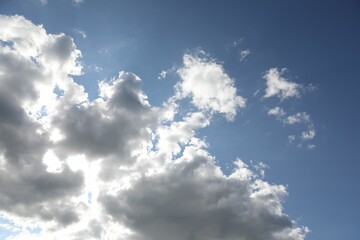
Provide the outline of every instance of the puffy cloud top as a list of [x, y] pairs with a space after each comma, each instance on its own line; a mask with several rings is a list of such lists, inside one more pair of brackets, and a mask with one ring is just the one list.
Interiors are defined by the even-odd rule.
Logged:
[[272, 68], [268, 70], [264, 76], [264, 78], [266, 81], [267, 88], [266, 88], [264, 97], [266, 98], [276, 96], [283, 100], [287, 98], [294, 97], [300, 97], [300, 88], [301, 88], [299, 84], [289, 81], [281, 75], [285, 69], [281, 71], [280, 71], [276, 68]]
[[201, 110], [207, 110], [225, 114], [228, 120], [233, 120], [239, 107], [244, 109], [246, 101], [245, 98], [237, 95], [237, 91], [234, 85], [234, 82], [224, 70], [222, 66], [206, 56], [203, 52], [195, 54], [185, 54], [183, 58], [183, 67], [178, 70], [178, 74], [180, 75], [182, 81], [177, 86], [179, 97], [185, 97], [190, 96], [194, 105]]

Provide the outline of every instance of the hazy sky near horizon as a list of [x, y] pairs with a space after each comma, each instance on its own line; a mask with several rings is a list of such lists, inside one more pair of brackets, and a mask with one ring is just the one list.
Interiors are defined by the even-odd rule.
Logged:
[[284, 0], [252, 1], [172, 1], [16, 0], [2, 0], [0, 4], [0, 239], [103, 239], [160, 240], [236, 240], [360, 239], [358, 224], [360, 216], [359, 162], [360, 128], [359, 90], [360, 48], [360, 2], [355, 0], [337, 1]]

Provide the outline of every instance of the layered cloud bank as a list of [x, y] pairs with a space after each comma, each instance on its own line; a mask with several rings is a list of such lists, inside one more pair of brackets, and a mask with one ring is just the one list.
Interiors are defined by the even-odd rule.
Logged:
[[[181, 80], [176, 84], [174, 95], [160, 107], [151, 106], [141, 87], [141, 79], [133, 73], [121, 72], [114, 79], [99, 81], [99, 97], [90, 101], [83, 86], [76, 83], [72, 77], [83, 73], [79, 62], [80, 52], [71, 38], [63, 34], [53, 35], [46, 32], [42, 26], [37, 26], [20, 16], [0, 16], [0, 135], [0, 204], [1, 226], [14, 232], [8, 239], [121, 239], [144, 240], [236, 240], [303, 240], [308, 229], [296, 225], [283, 211], [282, 202], [287, 193], [284, 186], [266, 183], [239, 158], [234, 163], [234, 172], [227, 177], [215, 163], [214, 158], [208, 151], [206, 141], [197, 137], [197, 131], [210, 125], [213, 114], [222, 114], [229, 120], [234, 120], [238, 111], [245, 106], [246, 99], [238, 94], [233, 81], [218, 62], [202, 53], [188, 53], [184, 55], [182, 67], [176, 70]], [[280, 88], [273, 88], [267, 92], [268, 96], [279, 95], [283, 98], [297, 95], [292, 86], [282, 84]], [[183, 116], [178, 115], [179, 102], [187, 100], [194, 106]], [[306, 120], [306, 115], [286, 119], [290, 124]], [[273, 82], [277, 72], [269, 72], [267, 77]], [[273, 115], [282, 113], [274, 109]], [[311, 138], [310, 134], [303, 138]]]

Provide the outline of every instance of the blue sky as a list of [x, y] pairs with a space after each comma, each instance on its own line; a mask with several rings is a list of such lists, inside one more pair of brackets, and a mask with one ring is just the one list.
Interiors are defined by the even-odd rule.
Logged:
[[[216, 166], [221, 167], [224, 175], [230, 175], [234, 170], [234, 162], [238, 157], [253, 170], [265, 165], [265, 176], [258, 178], [275, 186], [286, 185], [288, 194], [282, 204], [284, 214], [297, 223], [292, 227], [305, 226], [311, 230], [306, 235], [307, 240], [324, 239], [360, 239], [357, 221], [360, 217], [359, 162], [360, 127], [358, 69], [360, 69], [360, 1], [287, 1], [281, 0], [259, 1], [142, 1], [96, 1], [86, 0], [76, 3], [70, 0], [50, 0], [46, 2], [38, 0], [15, 1], [0, 1], [0, 15], [19, 15], [46, 30], [47, 34], [63, 34], [72, 38], [82, 57], [76, 60], [82, 67], [82, 75], [65, 72], [74, 82], [61, 89], [66, 92], [73, 86], [83, 85], [88, 95], [87, 101], [91, 102], [98, 98], [98, 82], [104, 80], [108, 87], [129, 88], [140, 94], [136, 81], [128, 86], [108, 83], [122, 71], [134, 73], [141, 78], [141, 88], [152, 108], [165, 109], [163, 103], [167, 102], [176, 117], [166, 124], [186, 122], [192, 126], [195, 134], [190, 136], [187, 144], [178, 143], [181, 149], [180, 157], [193, 139], [201, 139], [208, 144], [206, 151], [216, 159]], [[74, 147], [81, 138], [71, 134], [71, 124], [75, 124], [80, 113], [74, 113], [74, 123], [67, 122], [67, 117], [71, 112], [59, 113], [58, 104], [54, 99], [54, 115], [49, 114], [48, 128], [59, 128], [67, 138], [47, 145], [43, 148], [52, 148], [59, 159], [85, 154], [85, 160], [95, 164], [99, 156], [88, 149], [90, 143]], [[196, 93], [191, 77], [192, 66], [207, 67], [221, 71], [220, 78], [231, 80], [223, 90], [237, 89], [235, 96], [229, 93], [227, 101], [235, 104], [231, 110], [227, 105], [213, 106], [205, 90]], [[17, 208], [26, 205], [6, 206], [6, 201], [0, 199], [2, 215], [13, 221], [14, 216], [35, 220], [44, 233], [49, 226], [44, 216], [36, 214], [25, 214]], [[141, 239], [146, 234], [155, 239], [166, 239], [166, 235], [156, 236], [157, 227], [141, 226], [142, 219], [131, 219], [137, 224], [121, 223], [135, 233], [133, 239]], [[102, 188], [123, 180], [116, 173], [112, 183], [101, 179], [99, 200], [106, 212], [116, 219], [109, 211], [109, 202], [121, 198], [121, 194], [110, 196], [102, 193]], [[203, 113], [211, 125], [199, 120], [203, 126], [192, 125], [185, 119], [188, 113]], [[189, 239], [201, 239], [214, 237], [201, 233], [201, 229]], [[60, 205], [59, 209], [48, 211], [61, 223], [55, 212], [73, 207]], [[234, 103], [236, 94], [247, 100], [245, 105]], [[162, 128], [149, 123], [155, 134], [162, 136]], [[5, 139], [1, 144], [1, 152], [5, 157], [8, 151]], [[47, 199], [35, 203], [42, 206], [56, 200]], [[15, 42], [23, 36], [8, 40], [4, 34], [2, 42]], [[178, 105], [178, 109], [172, 108], [170, 102], [171, 97]], [[161, 153], [160, 143], [157, 152], [149, 155], [155, 158]], [[191, 64], [187, 66], [183, 56], [190, 56]], [[76, 179], [75, 173], [67, 173], [66, 166], [60, 174], [69, 174]], [[117, 79], [133, 79], [130, 75], [124, 74]], [[235, 234], [231, 232], [222, 239], [230, 239]], [[0, 105], [1, 115], [5, 115], [7, 110]], [[3, 64], [3, 71], [10, 71], [9, 65]], [[137, 215], [127, 208], [128, 217]], [[177, 97], [174, 85], [181, 86]], [[233, 110], [236, 112], [233, 119], [227, 117]], [[138, 193], [134, 190], [128, 197], [136, 197]], [[111, 150], [97, 146], [99, 152]], [[18, 102], [24, 109], [25, 100]], [[119, 202], [131, 207], [124, 199]], [[128, 140], [118, 138], [119, 144]], [[280, 239], [299, 239], [288, 236]], [[3, 195], [9, 197], [10, 193], [6, 190]], [[165, 173], [174, 174], [165, 167]], [[112, 159], [105, 163], [113, 166]], [[190, 90], [186, 90], [186, 82], [190, 85]], [[269, 93], [271, 87], [275, 88], [273, 94]], [[86, 213], [78, 213], [86, 219]], [[108, 229], [116, 227], [109, 223]], [[5, 161], [16, 161], [6, 157]], [[140, 168], [136, 159], [138, 173]], [[135, 182], [133, 188], [141, 183]], [[1, 85], [5, 90], [8, 85]], [[64, 160], [63, 166], [69, 163]]]

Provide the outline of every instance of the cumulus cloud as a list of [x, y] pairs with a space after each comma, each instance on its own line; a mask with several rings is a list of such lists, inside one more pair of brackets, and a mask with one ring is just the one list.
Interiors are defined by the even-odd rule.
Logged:
[[239, 108], [244, 108], [246, 103], [245, 98], [237, 95], [237, 91], [234, 85], [234, 81], [224, 70], [222, 66], [213, 59], [211, 59], [204, 54], [205, 53], [201, 51], [195, 54], [185, 54], [183, 58], [183, 67], [178, 70], [178, 73], [182, 81], [177, 84], [177, 97], [179, 98], [191, 97], [193, 103], [198, 109], [225, 114], [227, 119], [230, 120], [234, 119], [236, 113]]
[[258, 179], [252, 180], [253, 174], [242, 161], [238, 160], [236, 170], [229, 176], [224, 176], [219, 168], [215, 165], [212, 157], [205, 151], [196, 146], [190, 145], [184, 151], [184, 155], [172, 164], [166, 167], [162, 173], [142, 177], [131, 183], [131, 188], [123, 190], [114, 195], [103, 194], [99, 197], [106, 211], [116, 220], [134, 230], [133, 239], [165, 240], [170, 238], [175, 240], [188, 239], [279, 239], [276, 236], [287, 230], [294, 229], [293, 224], [283, 212], [281, 202], [286, 193], [285, 187], [280, 185], [271, 185]]
[[0, 38], [3, 44], [0, 45], [0, 107], [1, 111], [0, 120], [0, 183], [0, 211], [10, 212], [22, 217], [34, 217], [63, 226], [78, 221], [77, 208], [70, 205], [76, 201], [72, 198], [81, 194], [83, 185], [83, 174], [79, 172], [73, 172], [66, 166], [57, 174], [47, 171], [47, 167], [42, 160], [44, 155], [52, 146], [48, 133], [39, 119], [47, 107], [56, 99], [52, 91], [62, 78], [68, 84], [74, 83], [68, 76], [81, 73], [81, 68], [75, 59], [80, 55], [71, 39], [63, 35], [48, 35], [42, 27], [33, 24], [20, 16], [0, 16], [0, 23], [2, 27], [0, 34]]
[[[142, 90], [140, 77], [133, 73], [121, 72], [116, 77], [99, 82], [99, 96], [93, 100], [88, 99], [85, 88], [74, 81], [72, 76], [82, 74], [82, 68], [79, 60], [81, 53], [71, 38], [63, 34], [48, 34], [42, 26], [37, 26], [20, 16], [0, 16], [0, 144], [0, 216], [8, 221], [7, 228], [17, 230], [10, 239], [100, 239], [165, 240], [169, 239], [280, 240], [303, 240], [308, 229], [296, 225], [284, 212], [282, 203], [288, 192], [283, 185], [270, 184], [260, 178], [240, 159], [236, 160], [233, 173], [227, 176], [221, 170], [208, 150], [206, 141], [197, 137], [197, 131], [210, 125], [214, 114], [224, 114], [228, 120], [234, 119], [238, 109], [245, 107], [245, 99], [237, 94], [234, 81], [215, 60], [197, 53], [184, 54], [183, 66], [177, 70], [180, 77], [173, 96], [162, 107], [151, 106], [146, 95]], [[194, 106], [184, 115], [179, 114], [179, 104], [188, 97]], [[309, 131], [303, 138], [312, 137]], [[36, 227], [41, 231], [28, 231]]]
[[294, 82], [289, 81], [289, 80], [282, 76], [284, 72], [286, 69], [279, 70], [276, 68], [270, 68], [263, 77], [266, 81], [267, 88], [265, 89], [265, 93], [264, 98], [267, 98], [276, 96], [283, 100], [292, 97], [300, 97], [300, 92], [301, 86], [298, 84]]

